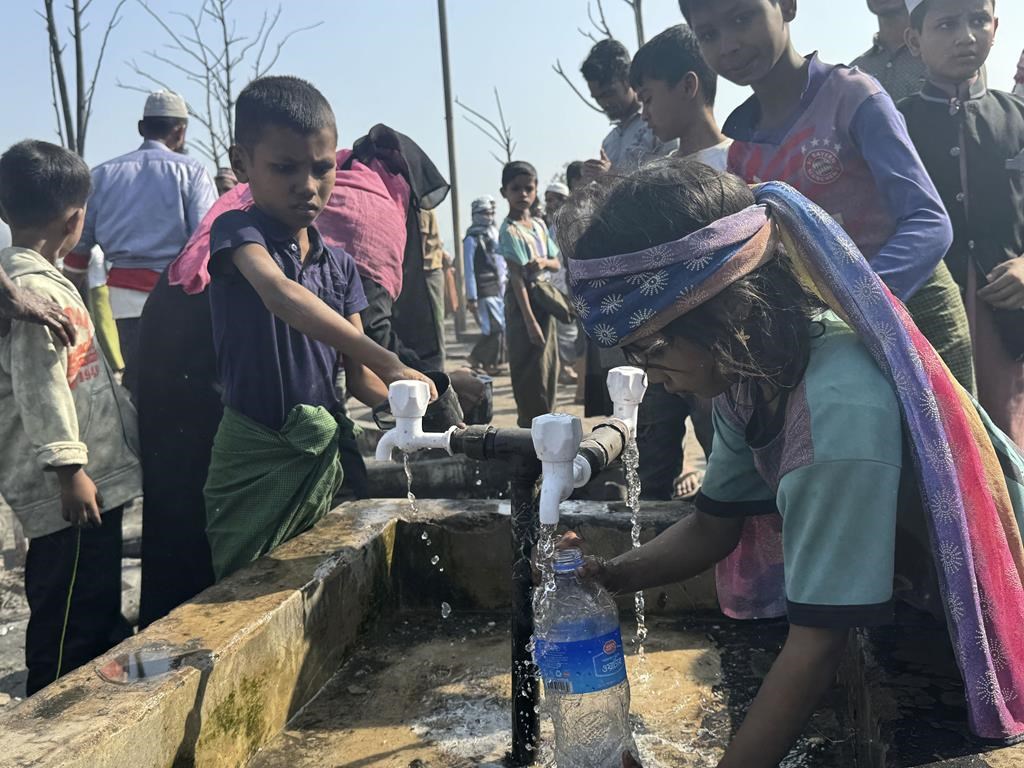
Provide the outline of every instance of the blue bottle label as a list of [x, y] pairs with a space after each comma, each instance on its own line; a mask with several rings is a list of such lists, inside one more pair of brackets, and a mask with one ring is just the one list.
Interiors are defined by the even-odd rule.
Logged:
[[570, 694], [582, 694], [600, 691], [617, 685], [627, 679], [620, 629], [615, 630], [599, 637], [569, 642], [550, 642], [539, 638], [536, 643], [536, 656], [546, 691]]

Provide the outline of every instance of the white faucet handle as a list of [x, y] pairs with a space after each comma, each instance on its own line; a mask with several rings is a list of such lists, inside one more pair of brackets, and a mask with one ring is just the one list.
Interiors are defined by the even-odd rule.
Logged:
[[388, 397], [392, 413], [397, 418], [422, 418], [426, 412], [430, 396], [428, 385], [424, 382], [415, 380], [400, 380], [390, 384]]
[[572, 462], [577, 455], [583, 435], [582, 424], [579, 418], [570, 415], [548, 414], [534, 418], [531, 429], [532, 437], [537, 456], [542, 462]]
[[614, 403], [633, 404], [638, 404], [642, 401], [648, 387], [647, 373], [639, 368], [628, 366], [620, 366], [608, 371], [607, 384], [611, 399]]

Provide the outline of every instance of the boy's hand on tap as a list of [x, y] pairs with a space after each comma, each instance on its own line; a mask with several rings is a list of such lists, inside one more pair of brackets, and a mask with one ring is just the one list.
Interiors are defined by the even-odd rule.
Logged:
[[438, 393], [436, 387], [432, 380], [420, 372], [408, 367], [403, 364], [395, 357], [394, 364], [387, 367], [382, 370], [375, 371], [386, 386], [390, 386], [394, 381], [409, 380], [422, 381], [428, 385], [430, 393], [430, 402], [437, 401]]

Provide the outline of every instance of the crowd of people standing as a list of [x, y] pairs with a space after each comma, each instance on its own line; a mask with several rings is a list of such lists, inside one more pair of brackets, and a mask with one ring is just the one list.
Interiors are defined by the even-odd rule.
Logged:
[[[966, 691], [972, 726], [985, 738], [1011, 740], [1023, 735], [1024, 587], [1024, 98], [999, 90], [986, 62], [998, 28], [994, 0], [868, 0], [879, 34], [851, 67], [797, 51], [790, 35], [796, 0], [679, 0], [684, 23], [664, 30], [631, 55], [617, 40], [598, 41], [580, 68], [591, 95], [614, 125], [593, 158], [574, 161], [547, 187], [529, 161], [508, 162], [499, 178], [505, 217], [492, 196], [475, 198], [463, 244], [467, 302], [481, 333], [468, 362], [482, 374], [510, 374], [520, 427], [556, 408], [560, 382], [591, 416], [611, 414], [604, 375], [623, 362], [647, 369], [651, 384], [639, 414], [637, 436], [645, 498], [694, 497], [696, 512], [644, 547], [586, 570], [589, 576], [626, 591], [682, 579], [714, 566], [722, 610], [738, 620], [789, 616], [790, 637], [720, 765], [773, 766], [782, 758], [833, 677], [851, 628], [889, 622], [896, 596], [947, 621], [960, 668], [987, 686]], [[181, 96], [162, 90], [148, 97], [138, 126], [141, 147], [90, 170], [76, 154], [42, 141], [21, 141], [0, 156], [0, 208], [13, 242], [0, 252], [0, 433], [5, 436], [0, 489], [31, 537], [25, 586], [32, 612], [25, 646], [31, 694], [131, 633], [119, 611], [121, 516], [125, 503], [144, 496], [142, 626], [318, 522], [344, 484], [353, 497], [373, 496], [345, 401], [379, 405], [396, 379], [421, 379], [437, 395], [431, 372], [444, 370], [445, 272], [451, 266], [434, 213], [449, 185], [415, 141], [383, 124], [340, 150], [332, 106], [312, 84], [291, 76], [254, 79], [237, 97], [231, 165], [215, 177], [184, 153], [189, 113]], [[719, 77], [751, 89], [750, 97], [720, 124], [715, 107]], [[707, 475], [680, 476], [688, 420], [707, 458]], [[1013, 90], [1024, 87], [1024, 57]]]

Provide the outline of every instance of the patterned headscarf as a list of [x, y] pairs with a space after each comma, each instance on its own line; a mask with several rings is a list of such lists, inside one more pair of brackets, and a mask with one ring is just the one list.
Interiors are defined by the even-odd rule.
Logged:
[[847, 234], [820, 208], [785, 184], [774, 182], [755, 187], [756, 205], [675, 242], [624, 256], [568, 262], [578, 313], [588, 334], [604, 347], [625, 344], [651, 335], [767, 261], [777, 250], [773, 244], [780, 240], [806, 286], [813, 291], [855, 331], [895, 389], [910, 442], [953, 648], [964, 679], [971, 729], [982, 738], [1011, 741], [1024, 736], [1024, 558], [1019, 521], [1024, 519], [1024, 457], [959, 385], [897, 299], [872, 270]]
[[482, 235], [496, 243], [498, 238], [498, 231], [495, 219], [496, 211], [496, 202], [493, 197], [486, 195], [473, 200], [471, 204], [472, 224], [467, 230], [467, 237]]

